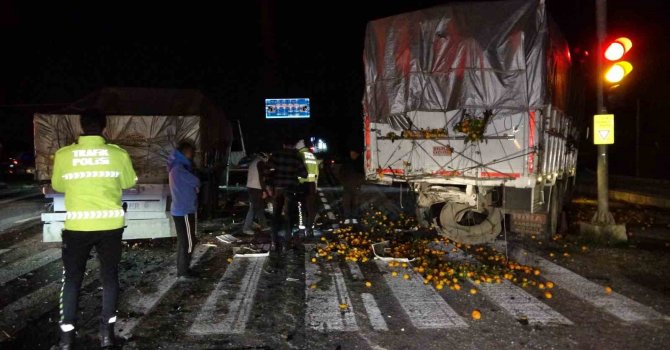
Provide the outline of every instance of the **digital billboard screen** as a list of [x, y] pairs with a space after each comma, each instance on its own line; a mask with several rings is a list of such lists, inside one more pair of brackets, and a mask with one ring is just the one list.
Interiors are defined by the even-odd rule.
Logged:
[[265, 113], [266, 119], [308, 118], [310, 118], [310, 102], [309, 98], [284, 98], [280, 99], [265, 99]]

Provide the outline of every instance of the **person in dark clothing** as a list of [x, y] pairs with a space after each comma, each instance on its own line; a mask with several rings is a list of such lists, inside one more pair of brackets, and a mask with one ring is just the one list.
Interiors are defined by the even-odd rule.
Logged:
[[174, 221], [177, 234], [178, 243], [177, 260], [177, 273], [180, 280], [183, 281], [194, 278], [194, 274], [190, 269], [191, 258], [196, 242], [196, 220], [195, 216], [197, 209], [197, 199], [200, 183], [199, 178], [193, 173], [192, 162], [195, 152], [195, 146], [187, 142], [181, 142], [168, 159], [169, 184], [172, 198], [171, 211]]
[[[273, 250], [277, 252], [281, 251], [281, 244], [279, 240], [279, 232], [282, 226], [282, 221], [285, 233], [285, 238], [290, 247], [295, 247], [299, 239], [298, 235], [294, 237], [292, 232], [293, 226], [292, 220], [295, 215], [297, 207], [296, 201], [296, 193], [299, 184], [298, 177], [307, 178], [307, 172], [302, 158], [295, 148], [295, 142], [289, 138], [283, 141], [283, 149], [273, 153], [270, 158], [267, 165], [266, 184], [268, 188], [268, 193], [273, 197], [273, 219], [272, 236]], [[288, 207], [286, 218], [282, 220], [282, 215], [285, 203]]]
[[358, 222], [356, 216], [358, 208], [358, 196], [362, 185], [364, 181], [364, 166], [362, 157], [360, 151], [356, 150], [351, 150], [349, 153], [349, 158], [343, 163], [339, 173], [339, 177], [343, 187], [343, 224], [357, 224]]

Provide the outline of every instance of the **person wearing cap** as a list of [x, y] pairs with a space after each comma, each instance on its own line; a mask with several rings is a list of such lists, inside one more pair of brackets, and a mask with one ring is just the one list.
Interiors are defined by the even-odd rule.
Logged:
[[360, 151], [353, 146], [349, 153], [348, 159], [343, 163], [339, 173], [339, 177], [343, 187], [343, 212], [344, 224], [357, 224], [358, 222], [355, 216], [358, 204], [358, 196], [362, 185], [364, 181], [364, 166]]
[[[299, 223], [304, 226], [299, 229], [305, 229], [305, 234], [308, 238], [313, 236], [314, 223], [316, 216], [316, 209], [317, 189], [319, 170], [318, 162], [312, 151], [313, 146], [309, 140], [300, 140], [296, 145], [296, 147], [303, 160], [307, 173], [307, 177], [299, 177], [299, 180], [301, 188], [301, 202], [304, 207], [306, 221]], [[299, 217], [302, 219], [302, 215]]]
[[254, 235], [253, 224], [256, 218], [264, 230], [267, 226], [264, 210], [265, 204], [263, 200], [269, 196], [266, 190], [265, 178], [264, 175], [266, 172], [266, 164], [268, 160], [268, 156], [264, 153], [256, 154], [248, 166], [247, 184], [247, 188], [249, 199], [249, 207], [243, 227], [243, 233], [250, 235]]

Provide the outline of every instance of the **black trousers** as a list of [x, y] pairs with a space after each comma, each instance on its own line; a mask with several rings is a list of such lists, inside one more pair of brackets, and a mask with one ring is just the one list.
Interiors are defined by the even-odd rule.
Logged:
[[267, 225], [265, 215], [265, 202], [263, 198], [263, 191], [259, 189], [248, 188], [248, 193], [250, 205], [244, 222], [243, 231], [252, 230], [252, 227], [254, 218], [258, 219], [258, 223], [263, 227]]
[[301, 201], [303, 205], [305, 213], [305, 225], [307, 230], [309, 231], [313, 229], [314, 223], [316, 217], [317, 209], [317, 187], [316, 182], [309, 182], [301, 184], [302, 190], [301, 197]]
[[[273, 196], [273, 226], [272, 239], [273, 243], [278, 244], [279, 242], [279, 232], [283, 226], [286, 233], [285, 237], [287, 240], [292, 238], [293, 219], [295, 216], [297, 207], [296, 200], [295, 191], [285, 188], [275, 188]], [[288, 207], [286, 218], [283, 218], [283, 211], [285, 203]]]
[[118, 268], [121, 257], [123, 228], [106, 231], [74, 231], [64, 230], [62, 234], [62, 257], [64, 268], [64, 281], [60, 299], [61, 324], [76, 325], [78, 304], [80, 290], [86, 269], [86, 263], [90, 256], [91, 249], [95, 247], [100, 263], [100, 277], [103, 289], [101, 319], [102, 323], [109, 323], [111, 319], [115, 319], [119, 289]]
[[196, 223], [195, 214], [189, 214], [185, 216], [173, 216], [177, 234], [178, 245], [177, 250], [177, 270], [178, 276], [183, 276], [188, 274], [191, 261], [192, 253], [197, 243], [197, 239], [195, 235], [196, 227]]
[[353, 219], [357, 213], [358, 209], [358, 196], [360, 192], [360, 185], [356, 184], [345, 184], [343, 187], [343, 193], [342, 197], [343, 207], [343, 211], [344, 219]]

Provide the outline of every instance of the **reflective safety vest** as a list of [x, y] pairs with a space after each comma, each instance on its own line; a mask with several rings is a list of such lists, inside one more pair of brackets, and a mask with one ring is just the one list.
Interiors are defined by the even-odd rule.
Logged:
[[306, 178], [298, 178], [300, 183], [313, 182], [318, 182], [319, 169], [318, 165], [318, 161], [314, 155], [314, 154], [310, 152], [308, 148], [303, 148], [299, 150], [299, 151], [304, 163], [308, 174]]
[[137, 178], [128, 153], [118, 146], [106, 143], [104, 138], [100, 136], [81, 136], [75, 144], [61, 148], [55, 154], [53, 171], [51, 181], [54, 190], [65, 194], [65, 206], [66, 210], [65, 229], [76, 231], [99, 231], [123, 228], [125, 223], [121, 200], [123, 189], [131, 188], [136, 184]]

